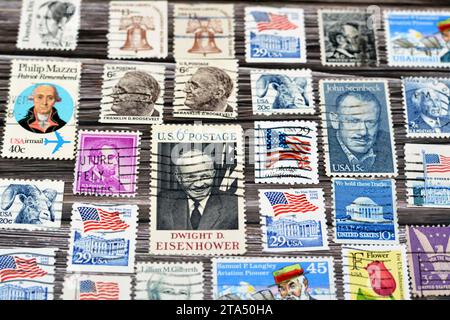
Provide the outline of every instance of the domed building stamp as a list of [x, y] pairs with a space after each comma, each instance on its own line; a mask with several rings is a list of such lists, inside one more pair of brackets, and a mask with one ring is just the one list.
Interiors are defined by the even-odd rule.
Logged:
[[115, 275], [85, 274], [76, 273], [72, 274], [66, 275], [64, 280], [62, 300], [66, 300], [131, 300], [131, 276]]

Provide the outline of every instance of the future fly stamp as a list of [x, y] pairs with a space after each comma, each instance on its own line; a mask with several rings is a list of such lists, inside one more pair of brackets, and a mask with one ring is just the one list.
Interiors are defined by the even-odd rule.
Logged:
[[47, 61], [41, 60], [12, 60], [12, 71], [10, 81], [2, 149], [2, 157], [11, 158], [28, 158], [51, 159], [73, 159], [76, 145], [75, 140], [76, 136], [80, 73], [82, 63], [64, 60]]
[[131, 300], [131, 276], [115, 275], [80, 274], [65, 275], [62, 300]]

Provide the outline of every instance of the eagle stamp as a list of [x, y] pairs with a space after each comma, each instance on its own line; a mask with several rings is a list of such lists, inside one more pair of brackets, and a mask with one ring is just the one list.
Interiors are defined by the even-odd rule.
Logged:
[[62, 300], [66, 300], [131, 300], [131, 276], [117, 275], [78, 274], [80, 273], [66, 275], [64, 280]]
[[9, 158], [24, 158], [54, 159], [61, 160], [74, 158], [79, 92], [79, 85], [81, 69], [81, 63], [64, 60], [47, 61], [41, 60], [12, 60], [12, 72], [10, 81], [2, 149], [2, 157]]
[[157, 255], [198, 255], [241, 254], [245, 253], [244, 178], [244, 152], [242, 127], [238, 125], [156, 125], [152, 127], [150, 210], [150, 253]]
[[109, 7], [109, 31], [107, 36], [108, 40], [108, 58], [113, 59], [133, 59], [156, 58], [163, 58], [167, 57], [168, 51], [168, 6], [167, 1], [111, 1]]

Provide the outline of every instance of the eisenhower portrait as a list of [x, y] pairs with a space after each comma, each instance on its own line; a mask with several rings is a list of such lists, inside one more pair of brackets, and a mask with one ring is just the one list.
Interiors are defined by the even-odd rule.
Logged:
[[75, 5], [69, 2], [57, 1], [47, 1], [40, 6], [36, 15], [37, 26], [37, 30], [39, 35], [44, 42], [49, 41], [56, 41], [60, 43], [64, 40], [65, 25], [70, 21], [75, 14], [76, 10]]

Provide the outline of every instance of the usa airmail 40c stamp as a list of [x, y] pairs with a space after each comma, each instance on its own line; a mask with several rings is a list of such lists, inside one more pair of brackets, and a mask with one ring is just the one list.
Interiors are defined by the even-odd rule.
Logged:
[[131, 276], [115, 275], [80, 274], [76, 273], [77, 274], [66, 275], [64, 282], [63, 293], [63, 300], [123, 300], [131, 300]]

